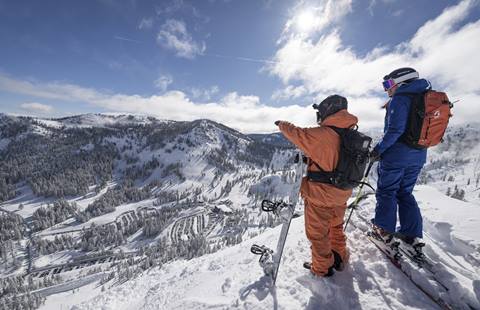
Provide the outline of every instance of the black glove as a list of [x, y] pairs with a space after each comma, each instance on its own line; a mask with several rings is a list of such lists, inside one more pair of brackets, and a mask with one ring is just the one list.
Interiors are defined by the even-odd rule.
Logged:
[[273, 123], [277, 126], [279, 125], [281, 121], [279, 120], [278, 120]]
[[371, 162], [379, 161], [381, 159], [381, 155], [379, 153], [375, 148], [371, 153], [370, 151], [369, 158]]

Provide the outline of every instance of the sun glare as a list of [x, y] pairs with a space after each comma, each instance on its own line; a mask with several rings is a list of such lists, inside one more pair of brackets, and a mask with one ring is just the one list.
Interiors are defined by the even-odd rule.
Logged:
[[296, 23], [299, 31], [304, 32], [308, 32], [314, 27], [315, 23], [315, 17], [313, 13], [309, 11], [304, 11], [299, 14], [296, 18]]

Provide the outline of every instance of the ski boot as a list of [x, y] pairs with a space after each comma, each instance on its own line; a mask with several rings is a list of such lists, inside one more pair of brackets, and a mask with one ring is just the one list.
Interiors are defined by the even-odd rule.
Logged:
[[333, 265], [330, 267], [325, 275], [320, 276], [316, 274], [311, 270], [312, 264], [309, 262], [304, 262], [303, 265], [304, 268], [310, 270], [311, 274], [316, 277], [330, 277], [334, 275], [334, 265]]
[[[346, 265], [344, 261], [342, 259], [340, 255], [340, 254], [335, 251], [332, 250], [332, 252], [334, 256], [334, 266], [333, 264], [334, 269], [338, 271], [342, 271], [345, 269]], [[348, 249], [347, 251], [347, 262], [348, 260], [348, 255], [349, 257]]]
[[401, 241], [400, 246], [403, 250], [405, 250], [412, 258], [412, 259], [418, 263], [424, 263], [426, 258], [423, 252], [423, 248], [426, 244], [419, 238], [407, 236], [400, 233], [396, 233], [394, 237]]
[[372, 224], [372, 230], [367, 233], [369, 237], [380, 242], [382, 246], [390, 257], [397, 260], [402, 256], [399, 249], [400, 242], [395, 240], [394, 239], [394, 234], [393, 234], [374, 224]]

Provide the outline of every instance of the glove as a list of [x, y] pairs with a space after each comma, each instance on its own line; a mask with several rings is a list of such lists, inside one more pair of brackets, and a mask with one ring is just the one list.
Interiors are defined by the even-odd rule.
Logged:
[[379, 161], [381, 159], [381, 155], [379, 153], [375, 148], [371, 153], [370, 151], [369, 158], [371, 162]]
[[273, 123], [277, 126], [279, 126], [279, 125], [281, 121], [279, 120], [278, 120]]

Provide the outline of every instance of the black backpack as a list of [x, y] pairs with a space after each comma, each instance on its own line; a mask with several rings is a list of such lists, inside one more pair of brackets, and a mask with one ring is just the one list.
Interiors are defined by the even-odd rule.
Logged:
[[323, 171], [319, 165], [314, 163], [320, 171], [308, 171], [307, 176], [308, 180], [314, 182], [327, 183], [341, 189], [352, 189], [361, 184], [364, 177], [365, 170], [369, 161], [369, 151], [372, 140], [370, 137], [358, 131], [357, 128], [339, 128], [331, 126], [327, 126], [332, 129], [340, 136], [341, 142], [339, 160], [335, 169], [331, 172]]

